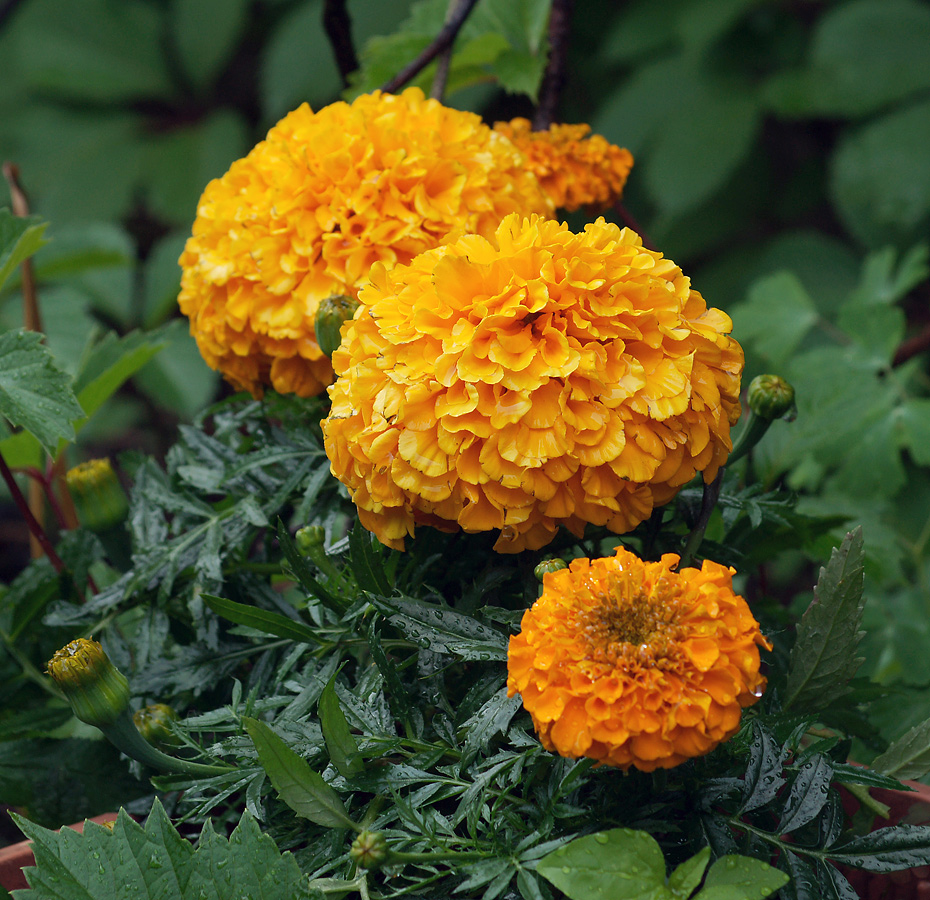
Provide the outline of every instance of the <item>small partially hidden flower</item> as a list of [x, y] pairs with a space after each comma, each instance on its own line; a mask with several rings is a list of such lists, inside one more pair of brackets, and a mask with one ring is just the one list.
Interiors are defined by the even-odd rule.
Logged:
[[162, 703], [153, 703], [139, 709], [133, 714], [133, 721], [140, 734], [150, 743], [158, 747], [176, 747], [182, 742], [171, 726], [179, 721], [178, 713], [170, 706]]
[[511, 638], [508, 656], [508, 694], [520, 693], [544, 747], [571, 758], [585, 756], [624, 769], [634, 766], [645, 771], [671, 767], [708, 752], [737, 731], [742, 709], [757, 702], [766, 684], [760, 672], [759, 645], [770, 649], [744, 599], [733, 592], [731, 581], [734, 571], [706, 559], [701, 569], [673, 570], [679, 558], [671, 553], [654, 563], [645, 562], [621, 547], [612, 558], [573, 560], [568, 568], [546, 575], [542, 597], [524, 614], [520, 634]]
[[495, 549], [503, 553], [543, 547], [563, 524], [579, 537], [589, 522], [622, 534], [636, 527], [700, 470], [710, 482], [731, 449], [730, 428], [740, 414], [739, 389], [743, 358], [740, 344], [728, 337], [730, 318], [707, 304], [673, 262], [642, 246], [639, 235], [600, 219], [578, 234], [549, 219], [510, 215], [489, 240], [474, 234], [416, 257], [409, 265], [375, 266], [359, 297], [362, 307], [344, 327], [343, 340], [332, 361], [339, 378], [330, 389], [331, 412], [321, 426], [333, 473], [348, 487], [363, 525], [389, 546], [401, 549], [417, 523], [466, 532], [501, 530]]
[[548, 130], [534, 131], [528, 119], [517, 118], [511, 121], [495, 123], [494, 130], [508, 138], [526, 155], [528, 167], [537, 177], [556, 207], [574, 211], [583, 206], [604, 209], [616, 202], [621, 195], [634, 159], [628, 150], [609, 143], [602, 135], [590, 134], [590, 127], [585, 124], [552, 124]]
[[376, 92], [359, 96], [353, 103], [336, 102], [314, 113], [306, 104], [284, 117], [249, 154], [208, 185], [201, 198], [191, 236], [179, 261], [183, 270], [179, 303], [205, 360], [238, 388], [260, 395], [265, 385], [304, 396], [320, 393], [332, 380], [332, 368], [315, 335], [314, 318], [320, 300], [335, 294], [355, 297], [375, 263], [407, 263], [419, 253], [471, 232], [489, 236], [508, 212], [553, 214], [552, 204], [515, 145], [486, 126], [476, 114], [448, 108], [412, 87], [397, 95]]
[[71, 469], [66, 474], [66, 482], [77, 512], [79, 520], [85, 527], [94, 532], [103, 532], [123, 522], [127, 515], [129, 506], [127, 497], [108, 458], [86, 461]]
[[352, 318], [359, 306], [358, 302], [355, 298], [344, 295], [331, 295], [320, 302], [316, 315], [314, 324], [316, 337], [321, 349], [326, 356], [331, 358], [332, 354], [338, 347], [341, 341], [341, 328], [346, 321]]
[[47, 671], [69, 702], [76, 717], [85, 723], [99, 727], [110, 725], [117, 721], [128, 708], [130, 694], [128, 680], [112, 663], [99, 642], [82, 638], [72, 641], [55, 653], [47, 665]]

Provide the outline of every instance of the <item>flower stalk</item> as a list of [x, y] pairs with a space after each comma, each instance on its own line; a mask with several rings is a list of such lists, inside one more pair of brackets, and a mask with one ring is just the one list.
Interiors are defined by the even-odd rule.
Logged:
[[225, 765], [206, 765], [169, 756], [152, 746], [140, 733], [129, 710], [130, 694], [128, 680], [113, 664], [98, 642], [82, 638], [71, 642], [56, 652], [48, 664], [48, 673], [71, 705], [74, 715], [83, 722], [98, 727], [112, 744], [128, 756], [143, 764], [164, 772], [202, 777], [209, 777], [228, 773], [236, 767]]

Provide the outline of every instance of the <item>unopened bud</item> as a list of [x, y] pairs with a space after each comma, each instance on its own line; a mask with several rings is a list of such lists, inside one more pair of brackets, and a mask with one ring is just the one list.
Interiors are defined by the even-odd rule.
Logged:
[[341, 342], [341, 328], [344, 322], [352, 319], [360, 304], [356, 299], [346, 295], [331, 295], [320, 302], [314, 322], [316, 340], [325, 355], [329, 358], [339, 346]]
[[56, 652], [47, 665], [47, 671], [68, 700], [76, 717], [85, 723], [99, 727], [110, 725], [116, 721], [128, 707], [130, 694], [128, 680], [112, 663], [99, 642], [81, 638], [74, 640]]
[[388, 850], [384, 836], [379, 832], [363, 831], [354, 839], [349, 852], [350, 857], [362, 868], [370, 869], [379, 867], [387, 858]]
[[123, 522], [127, 515], [129, 506], [126, 495], [108, 459], [95, 459], [83, 463], [69, 470], [66, 474], [66, 481], [81, 523], [90, 530], [96, 533], [105, 531]]
[[785, 417], [792, 421], [796, 413], [794, 388], [786, 381], [779, 376], [768, 374], [762, 374], [753, 379], [748, 388], [747, 395], [750, 410], [759, 417], [770, 421]]
[[181, 742], [177, 735], [172, 729], [172, 724], [179, 721], [179, 717], [173, 708], [165, 704], [155, 703], [141, 708], [134, 713], [133, 720], [140, 733], [149, 743], [161, 748], [178, 746]]
[[316, 525], [301, 527], [296, 533], [295, 540], [298, 551], [305, 556], [309, 555], [313, 551], [323, 547], [325, 540], [325, 530], [322, 526]]
[[568, 567], [565, 561], [559, 558], [553, 558], [540, 562], [534, 569], [534, 576], [542, 583], [546, 574], [564, 569]]

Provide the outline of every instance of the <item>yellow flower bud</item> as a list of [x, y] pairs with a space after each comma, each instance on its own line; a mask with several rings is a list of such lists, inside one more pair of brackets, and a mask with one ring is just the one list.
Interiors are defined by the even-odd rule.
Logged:
[[352, 319], [359, 306], [359, 301], [347, 295], [335, 294], [322, 300], [318, 307], [314, 325], [316, 339], [323, 353], [330, 358], [341, 342], [341, 327], [345, 321]]
[[108, 459], [95, 459], [83, 463], [69, 470], [66, 475], [66, 481], [81, 523], [93, 532], [103, 532], [123, 522], [128, 512], [128, 499]]
[[173, 708], [165, 704], [155, 703], [141, 708], [134, 713], [133, 718], [134, 723], [142, 736], [150, 743], [158, 747], [165, 747], [178, 746], [181, 742], [172, 729], [172, 723], [179, 721], [179, 717]]
[[128, 707], [130, 694], [128, 680], [112, 663], [100, 644], [95, 641], [81, 638], [71, 642], [56, 652], [47, 665], [47, 671], [68, 700], [76, 717], [85, 723], [100, 727], [113, 724]]

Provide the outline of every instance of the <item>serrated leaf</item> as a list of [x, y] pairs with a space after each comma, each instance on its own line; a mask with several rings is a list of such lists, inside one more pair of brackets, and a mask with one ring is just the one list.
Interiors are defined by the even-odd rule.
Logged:
[[777, 834], [785, 834], [803, 826], [820, 814], [827, 802], [829, 788], [833, 774], [831, 763], [819, 752], [799, 769], [784, 805], [780, 822], [777, 828]]
[[475, 715], [463, 725], [466, 731], [465, 744], [465, 758], [471, 758], [475, 753], [487, 751], [492, 739], [498, 735], [505, 733], [513, 717], [520, 708], [521, 700], [519, 696], [508, 697], [506, 685], [485, 702]]
[[0, 414], [14, 425], [23, 427], [33, 435], [49, 453], [54, 453], [60, 440], [71, 440], [74, 436], [73, 420], [84, 414], [73, 393], [71, 379], [56, 366], [47, 348], [41, 342], [42, 334], [18, 330], [0, 335]]
[[390, 621], [421, 647], [436, 652], [452, 653], [465, 659], [478, 660], [506, 660], [507, 640], [504, 635], [472, 618], [448, 609], [440, 608], [410, 599], [391, 598], [374, 598], [372, 602], [388, 616]]
[[874, 759], [871, 767], [879, 773], [901, 779], [918, 779], [930, 772], [930, 718], [914, 727], [888, 747], [886, 751]]
[[397, 720], [403, 724], [409, 735], [411, 728], [411, 710], [408, 694], [401, 681], [395, 665], [388, 658], [382, 645], [379, 624], [379, 616], [373, 614], [366, 633], [366, 639], [374, 662], [384, 680], [387, 690], [387, 699], [392, 713]]
[[835, 863], [882, 873], [930, 865], [930, 826], [897, 825], [878, 829], [868, 834], [854, 838], [844, 844], [833, 847], [829, 853]]
[[689, 898], [701, 882], [710, 860], [711, 851], [710, 847], [705, 847], [696, 854], [676, 867], [669, 878], [668, 887], [676, 897]]
[[743, 802], [740, 808], [741, 814], [765, 805], [777, 796], [785, 782], [783, 767], [788, 755], [787, 750], [780, 745], [769, 730], [758, 722], [753, 722], [754, 737], [750, 747], [750, 759], [746, 772], [743, 789]]
[[635, 898], [660, 897], [665, 890], [665, 862], [659, 845], [647, 832], [619, 828], [578, 838], [542, 858], [537, 865], [537, 872], [553, 884], [572, 900], [631, 900]]
[[16, 822], [33, 843], [37, 867], [25, 870], [31, 888], [16, 892], [19, 900], [160, 900], [227, 900], [245, 895], [257, 900], [302, 900], [306, 898], [305, 877], [290, 854], [281, 854], [271, 837], [262, 833], [252, 816], [246, 811], [229, 839], [216, 834], [208, 820], [196, 848], [177, 833], [157, 799], [143, 829], [122, 810], [112, 830], [88, 822], [82, 834], [69, 829], [50, 831], [18, 817]]
[[350, 731], [349, 726], [334, 689], [335, 673], [322, 691], [318, 703], [318, 711], [325, 744], [331, 760], [338, 772], [345, 778], [350, 778], [364, 770], [364, 763], [358, 756], [358, 746]]
[[743, 856], [726, 856], [717, 860], [710, 868], [701, 891], [695, 896], [694, 900], [744, 900], [748, 897], [763, 899], [784, 886], [788, 879], [786, 874], [760, 860]]
[[380, 543], [375, 546], [376, 541], [372, 534], [362, 526], [360, 522], [356, 522], [349, 535], [350, 557], [351, 567], [360, 588], [371, 593], [386, 595], [391, 593], [391, 585], [384, 568], [384, 561]]
[[253, 718], [243, 716], [242, 720], [256, 748], [261, 763], [282, 801], [300, 816], [325, 827], [357, 829], [336, 791], [280, 738], [269, 726]]
[[279, 613], [258, 608], [202, 592], [201, 597], [209, 608], [224, 618], [234, 623], [247, 626], [280, 637], [304, 643], [317, 644], [326, 643], [313, 628]]
[[7, 279], [20, 264], [47, 243], [43, 237], [47, 224], [37, 216], [21, 217], [13, 215], [8, 209], [0, 209], [0, 290]]
[[834, 549], [829, 562], [821, 571], [814, 593], [814, 599], [798, 626], [795, 644], [791, 651], [783, 708], [796, 707], [810, 711], [818, 710], [848, 691], [847, 682], [854, 676], [862, 661], [855, 652], [863, 633], [859, 630], [863, 612], [863, 544], [861, 527], [846, 536], [840, 548]]

